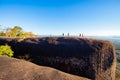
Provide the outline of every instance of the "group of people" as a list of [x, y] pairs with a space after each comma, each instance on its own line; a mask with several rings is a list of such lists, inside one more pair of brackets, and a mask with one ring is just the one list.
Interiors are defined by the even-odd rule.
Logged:
[[[64, 32], [62, 35], [63, 36], [65, 36]], [[66, 35], [69, 36], [69, 33]]]
[[79, 36], [79, 37], [83, 38], [84, 36], [84, 35], [80, 33]]
[[[81, 33], [80, 32], [79, 37], [83, 38], [85, 36]], [[67, 36], [70, 36], [69, 32], [68, 34], [67, 32]], [[62, 35], [63, 36], [65, 36], [64, 32]]]

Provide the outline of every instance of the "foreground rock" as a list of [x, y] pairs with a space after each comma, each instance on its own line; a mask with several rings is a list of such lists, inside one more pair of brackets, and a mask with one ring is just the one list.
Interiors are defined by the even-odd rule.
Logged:
[[31, 38], [20, 41], [17, 39], [0, 39], [0, 44], [4, 44], [6, 43], [10, 45], [14, 51], [15, 53], [15, 57], [27, 54], [31, 55], [30, 56], [30, 60], [31, 58], [33, 62], [40, 65], [49, 66], [60, 70], [68, 73], [77, 75], [89, 78], [95, 80], [115, 80], [115, 76], [116, 60], [115, 50], [113, 45], [111, 42], [102, 40], [91, 39], [87, 38], [69, 37], [45, 37], [43, 38]]
[[40, 66], [34, 64], [26, 61], [16, 59], [3, 56], [0, 56], [0, 80], [89, 80], [89, 79], [76, 76], [65, 73], [52, 68]]

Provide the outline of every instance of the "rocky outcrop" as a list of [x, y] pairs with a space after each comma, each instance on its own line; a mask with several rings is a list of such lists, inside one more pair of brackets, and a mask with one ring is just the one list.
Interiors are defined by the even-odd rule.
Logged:
[[74, 75], [68, 74], [52, 68], [40, 66], [34, 64], [26, 61], [20, 60], [13, 58], [6, 57], [4, 56], [0, 56], [0, 80], [91, 80], [86, 78], [76, 76]]
[[26, 54], [29, 54], [34, 63], [41, 65], [48, 66], [58, 69], [65, 72], [81, 76], [89, 78], [95, 80], [115, 80], [115, 76], [116, 60], [115, 51], [114, 47], [111, 42], [107, 41], [94, 39], [70, 37], [43, 37], [45, 38], [24, 39], [23, 41], [19, 41], [16, 39], [0, 39], [2, 40], [0, 44], [2, 44], [6, 43], [12, 46], [12, 50], [13, 49], [15, 53], [15, 57]]

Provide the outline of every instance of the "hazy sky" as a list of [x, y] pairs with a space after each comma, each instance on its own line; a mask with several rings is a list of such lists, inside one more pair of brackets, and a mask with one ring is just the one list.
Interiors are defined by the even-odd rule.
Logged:
[[82, 33], [86, 35], [120, 35], [120, 0], [0, 0], [0, 25], [2, 25], [8, 27], [12, 27], [17, 25], [22, 27], [25, 31], [30, 31], [34, 33], [42, 35], [43, 34], [45, 34], [50, 35], [48, 34], [57, 35], [62, 35], [62, 33], [63, 33], [67, 34], [69, 31], [70, 35], [79, 35], [79, 33]]

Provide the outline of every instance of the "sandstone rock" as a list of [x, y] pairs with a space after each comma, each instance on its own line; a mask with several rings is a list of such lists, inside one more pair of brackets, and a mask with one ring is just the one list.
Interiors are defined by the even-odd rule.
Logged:
[[42, 38], [34, 38], [24, 39], [23, 41], [19, 42], [18, 43], [17, 39], [2, 39], [0, 40], [0, 44], [4, 44], [7, 43], [12, 46], [12, 50], [13, 49], [15, 53], [15, 57], [20, 56], [18, 55], [30, 54], [30, 58], [34, 61], [31, 61], [39, 65], [49, 66], [60, 70], [68, 73], [77, 75], [89, 78], [95, 80], [115, 80], [116, 59], [115, 50], [113, 45], [111, 42], [103, 40], [91, 39], [87, 38], [69, 37], [44, 37]]
[[68, 74], [52, 68], [41, 66], [36, 65], [32, 63], [22, 60], [14, 59], [16, 58], [11, 58], [3, 56], [0, 56], [0, 80], [91, 80], [86, 78], [76, 76], [74, 75]]

